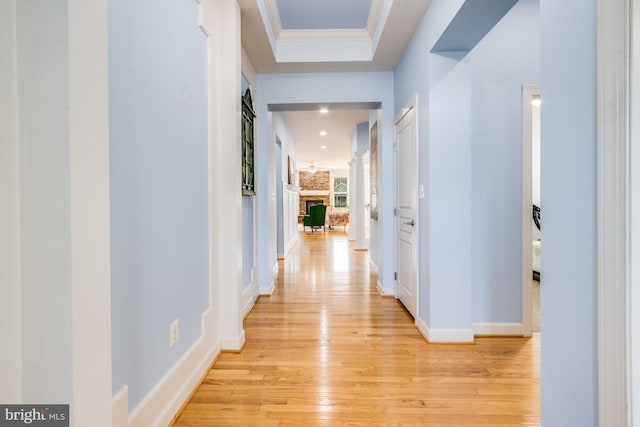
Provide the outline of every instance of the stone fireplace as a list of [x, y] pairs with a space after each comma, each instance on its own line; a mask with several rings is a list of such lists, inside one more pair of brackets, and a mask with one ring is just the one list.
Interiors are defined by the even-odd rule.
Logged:
[[321, 203], [331, 207], [330, 192], [330, 171], [317, 171], [316, 173], [312, 173], [304, 171], [300, 171], [299, 176], [300, 192], [299, 215], [298, 219], [300, 223], [303, 216], [308, 214], [308, 209], [310, 205]]
[[313, 204], [321, 203], [330, 206], [330, 198], [328, 194], [326, 195], [301, 195], [300, 199], [299, 222], [301, 222], [303, 216], [308, 214], [308, 207]]

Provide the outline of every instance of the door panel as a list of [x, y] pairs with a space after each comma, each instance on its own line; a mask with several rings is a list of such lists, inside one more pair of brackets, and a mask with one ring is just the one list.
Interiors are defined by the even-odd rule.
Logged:
[[416, 249], [416, 195], [417, 191], [415, 109], [411, 109], [396, 125], [395, 129], [396, 153], [396, 210], [395, 222], [396, 274], [396, 290], [398, 298], [411, 314], [415, 317], [417, 304]]

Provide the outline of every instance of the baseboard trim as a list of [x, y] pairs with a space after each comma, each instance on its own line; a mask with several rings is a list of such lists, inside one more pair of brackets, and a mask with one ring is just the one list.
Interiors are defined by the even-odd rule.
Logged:
[[418, 318], [416, 321], [416, 327], [423, 336], [429, 343], [448, 344], [474, 344], [474, 335], [472, 329], [434, 329], [429, 327], [423, 320]]
[[250, 312], [254, 306], [256, 302], [259, 295], [257, 286], [252, 284], [243, 290], [242, 298], [244, 302], [242, 312], [242, 318], [244, 319]]
[[379, 273], [379, 271], [377, 266], [373, 260], [370, 260], [369, 264], [370, 268], [370, 270], [376, 274], [377, 276]]
[[275, 281], [273, 281], [266, 287], [260, 287], [259, 290], [259, 295], [264, 296], [271, 296], [275, 289]]
[[274, 278], [276, 277], [279, 271], [279, 266], [277, 260], [276, 262], [272, 268], [272, 273]]
[[[128, 417], [128, 424], [122, 424], [132, 427], [144, 427], [154, 425], [169, 425], [175, 416], [207, 370], [221, 351], [221, 341], [208, 345], [208, 340], [202, 335], [136, 407]], [[122, 389], [114, 398], [114, 412], [121, 419], [123, 400], [128, 400], [128, 390]], [[203, 314], [204, 318], [208, 312]]]
[[296, 244], [298, 243], [299, 238], [296, 234], [296, 237], [290, 240], [288, 244], [285, 246], [285, 250], [282, 259], [284, 259], [285, 258]]
[[221, 340], [221, 344], [222, 350], [229, 351], [240, 351], [243, 347], [246, 341], [244, 328], [242, 329], [240, 335], [237, 337], [223, 337]]
[[384, 288], [380, 282], [378, 280], [377, 285], [377, 289], [381, 296], [386, 297], [395, 297], [395, 293], [393, 289], [388, 289]]
[[475, 336], [523, 336], [523, 323], [475, 323], [471, 325]]
[[128, 387], [125, 385], [113, 396], [112, 401], [112, 425], [120, 427], [129, 425], [128, 402]]

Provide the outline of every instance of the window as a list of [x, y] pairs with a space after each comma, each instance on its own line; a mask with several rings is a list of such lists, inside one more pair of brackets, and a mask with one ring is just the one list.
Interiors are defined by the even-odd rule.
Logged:
[[333, 188], [334, 208], [348, 208], [348, 186], [346, 177], [337, 177], [333, 179]]

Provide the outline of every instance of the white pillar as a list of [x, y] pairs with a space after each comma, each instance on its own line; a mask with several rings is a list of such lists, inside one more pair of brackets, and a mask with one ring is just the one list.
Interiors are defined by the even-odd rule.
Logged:
[[356, 241], [356, 225], [356, 219], [355, 186], [355, 159], [349, 160], [349, 178], [348, 182], [349, 206], [349, 221], [348, 240], [352, 241]]
[[355, 187], [354, 192], [355, 218], [355, 250], [368, 250], [365, 231], [365, 204], [364, 161], [363, 157], [366, 152], [360, 151], [354, 152], [355, 168]]
[[0, 52], [0, 76], [6, 76], [0, 79], [0, 118], [0, 198], [2, 205], [0, 209], [0, 271], [0, 339], [3, 349], [0, 354], [0, 402], [11, 403], [20, 403], [22, 396], [22, 324], [20, 280], [19, 189], [17, 118], [16, 36], [16, 0], [0, 1]]
[[236, 0], [203, 0], [202, 7], [203, 30], [208, 34], [209, 79], [209, 121], [210, 237], [210, 287], [218, 317], [217, 321], [223, 349], [238, 350], [244, 345], [245, 335], [242, 323], [241, 295], [242, 289], [242, 215], [241, 164], [240, 120], [241, 116], [240, 83], [241, 65], [240, 24], [240, 10]]
[[16, 19], [17, 39], [19, 187], [20, 201], [20, 261], [23, 333], [22, 367], [23, 403], [70, 404], [70, 425], [112, 426], [112, 418], [109, 183], [107, 1], [57, 0], [17, 2]]

